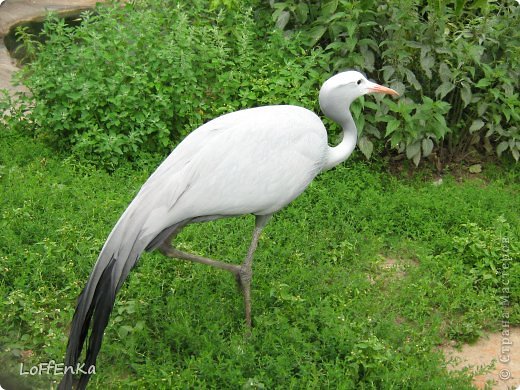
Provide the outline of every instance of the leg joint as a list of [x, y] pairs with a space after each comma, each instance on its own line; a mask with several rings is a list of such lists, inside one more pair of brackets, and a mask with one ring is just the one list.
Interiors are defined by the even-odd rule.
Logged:
[[238, 272], [238, 276], [240, 279], [241, 284], [250, 284], [252, 279], [252, 272], [251, 267], [245, 266], [241, 266]]

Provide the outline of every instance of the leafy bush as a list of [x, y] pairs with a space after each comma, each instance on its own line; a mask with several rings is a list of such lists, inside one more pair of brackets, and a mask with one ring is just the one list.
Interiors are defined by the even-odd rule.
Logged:
[[396, 103], [386, 99], [373, 106], [376, 115], [367, 116], [361, 130], [366, 138], [361, 138], [360, 148], [368, 158], [373, 150], [372, 140], [377, 139], [411, 159], [417, 164], [434, 151], [436, 160], [446, 161], [456, 157], [463, 157], [475, 148], [500, 155], [507, 151], [518, 161], [520, 157], [520, 100], [519, 96], [520, 36], [518, 20], [520, 9], [516, 1], [496, 2], [455, 0], [446, 2], [414, 0], [402, 0], [383, 3], [371, 0], [332, 0], [314, 3], [302, 0], [289, 0], [281, 2], [271, 1], [273, 19], [278, 27], [290, 31], [304, 31], [307, 47], [322, 46], [331, 57], [336, 71], [345, 68], [358, 68], [364, 70], [379, 81], [386, 83], [405, 95]]
[[[516, 26], [520, 7], [514, 2], [451, 1], [447, 2], [403, 0], [381, 4], [372, 0], [311, 2], [301, 0], [271, 1], [271, 8], [254, 0], [244, 3], [225, 0], [199, 0], [187, 7], [183, 1], [170, 2], [152, 0], [127, 6], [98, 7], [95, 13], [85, 13], [82, 25], [73, 29], [55, 16], [48, 20], [42, 34], [47, 40], [43, 46], [22, 29], [19, 33], [29, 55], [36, 60], [25, 68], [23, 78], [32, 93], [32, 111], [27, 116], [29, 128], [61, 149], [70, 149], [83, 158], [112, 169], [126, 159], [136, 160], [157, 152], [164, 154], [184, 136], [203, 122], [226, 112], [263, 104], [294, 103], [318, 110], [316, 95], [319, 84], [330, 73], [347, 68], [362, 69], [378, 81], [389, 85], [403, 94], [399, 100], [381, 99], [357, 102], [352, 108], [360, 131], [359, 147], [368, 159], [375, 150], [403, 154], [417, 165], [424, 156], [440, 165], [455, 158], [460, 159], [475, 151], [510, 155], [517, 161], [520, 156], [520, 115], [519, 82], [520, 34]], [[266, 15], [271, 16], [276, 26], [286, 31], [285, 38], [268, 23]]]
[[293, 103], [312, 106], [316, 99], [316, 89], [320, 82], [319, 64], [325, 62], [326, 56], [319, 56], [317, 51], [302, 51], [297, 40], [286, 40], [279, 32], [269, 33], [257, 28], [250, 9], [245, 8], [207, 11], [207, 2], [199, 1], [187, 8], [175, 3], [153, 0], [139, 5], [100, 7], [94, 13], [83, 13], [83, 23], [77, 28], [67, 27], [62, 19], [51, 15], [42, 33], [47, 38], [35, 61], [25, 68], [23, 77], [33, 96], [33, 108], [29, 116], [36, 133], [62, 149], [70, 148], [78, 155], [112, 169], [125, 159], [135, 160], [152, 153], [166, 153], [178, 141], [203, 122], [226, 112], [262, 104]]

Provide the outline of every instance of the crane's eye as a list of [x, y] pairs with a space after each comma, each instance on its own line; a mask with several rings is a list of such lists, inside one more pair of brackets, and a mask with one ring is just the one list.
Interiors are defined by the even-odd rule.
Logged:
[[362, 83], [362, 79], [360, 79], [357, 81], [357, 85], [360, 85]]

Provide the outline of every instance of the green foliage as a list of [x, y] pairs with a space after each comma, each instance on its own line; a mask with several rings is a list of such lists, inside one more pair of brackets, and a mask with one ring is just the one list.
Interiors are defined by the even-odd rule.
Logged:
[[125, 160], [136, 160], [158, 152], [164, 155], [177, 142], [202, 123], [226, 112], [263, 104], [294, 103], [312, 107], [321, 77], [317, 67], [326, 62], [326, 56], [321, 56], [315, 51], [301, 49], [296, 40], [288, 41], [278, 32], [269, 33], [257, 28], [250, 9], [238, 8], [206, 10], [206, 1], [199, 1], [189, 6], [156, 0], [140, 4], [97, 8], [95, 13], [85, 12], [81, 26], [75, 28], [67, 27], [62, 19], [52, 16], [48, 19], [42, 33], [47, 40], [34, 61], [24, 69], [23, 82], [31, 90], [34, 106], [29, 114], [31, 129], [61, 150], [70, 148], [78, 156], [112, 169]]
[[513, 259], [520, 259], [520, 248], [517, 242], [511, 240], [507, 235], [511, 228], [504, 218], [500, 216], [492, 227], [484, 229], [475, 223], [463, 224], [463, 234], [458, 236], [453, 239], [455, 253], [458, 261], [462, 262], [469, 273], [473, 276], [475, 288], [497, 288], [503, 286], [504, 282], [503, 278], [516, 279], [520, 276], [520, 264]]
[[[22, 28], [17, 32], [31, 61], [21, 76], [32, 93], [31, 111], [27, 113], [26, 128], [61, 150], [70, 150], [85, 160], [113, 169], [126, 160], [142, 161], [158, 154], [163, 155], [188, 133], [204, 122], [226, 112], [258, 105], [284, 103], [301, 105], [318, 111], [316, 95], [320, 84], [330, 73], [347, 68], [364, 70], [375, 79], [399, 91], [403, 95], [397, 100], [376, 98], [356, 103], [352, 108], [360, 133], [359, 148], [368, 159], [375, 151], [402, 154], [417, 165], [424, 157], [441, 164], [479, 152], [511, 155], [517, 161], [520, 156], [519, 114], [520, 110], [519, 83], [520, 33], [516, 27], [520, 8], [515, 2], [452, 1], [448, 2], [405, 0], [381, 4], [372, 0], [311, 2], [296, 0], [270, 2], [270, 7], [253, 0], [247, 2], [198, 0], [188, 7], [182, 1], [170, 2], [152, 0], [123, 6], [98, 7], [95, 13], [85, 12], [81, 26], [72, 29], [54, 15], [49, 18], [40, 37], [47, 39], [44, 46]], [[274, 33], [266, 19], [267, 11], [277, 29]]]
[[[442, 299], [436, 299], [439, 306], [448, 313], [451, 318], [446, 329], [447, 336], [461, 340], [473, 341], [482, 335], [483, 324], [479, 319], [485, 312], [489, 319], [492, 316], [505, 320], [509, 323], [517, 323], [520, 319], [520, 298], [518, 281], [520, 277], [520, 264], [517, 260], [520, 256], [520, 248], [516, 242], [510, 238], [512, 230], [511, 226], [504, 217], [500, 216], [490, 226], [482, 227], [478, 223], [472, 222], [461, 225], [460, 231], [452, 240], [452, 245], [441, 253], [428, 260], [428, 265], [438, 277], [439, 288], [449, 288], [454, 298], [447, 302]], [[432, 288], [435, 295], [436, 287]]]
[[474, 148], [499, 155], [509, 152], [517, 162], [520, 156], [520, 100], [519, 96], [520, 34], [518, 29], [520, 8], [515, 1], [500, 2], [494, 1], [436, 1], [402, 0], [383, 3], [371, 0], [310, 2], [296, 0], [272, 3], [274, 23], [280, 28], [291, 31], [303, 31], [308, 47], [323, 46], [331, 57], [335, 70], [355, 68], [364, 70], [380, 82], [386, 83], [404, 95], [397, 105], [386, 99], [377, 103], [376, 115], [366, 115], [365, 139], [360, 146], [365, 155], [369, 156], [372, 149], [370, 142], [376, 139], [404, 154], [417, 165], [422, 157], [428, 157], [433, 150], [436, 159], [447, 161], [455, 157], [461, 158]]
[[[520, 324], [520, 279], [518, 263], [518, 171], [486, 168], [492, 180], [459, 182], [447, 175], [442, 185], [433, 186], [427, 176], [404, 180], [388, 175], [384, 165], [355, 162], [322, 174], [295, 202], [275, 216], [263, 233], [254, 263], [253, 302], [254, 335], [244, 342], [242, 301], [232, 276], [209, 267], [165, 258], [158, 253], [144, 254], [118, 295], [91, 388], [393, 388], [471, 389], [469, 372], [448, 372], [438, 346], [449, 339], [460, 341], [473, 340], [485, 331], [499, 328], [504, 310], [501, 287], [505, 284], [504, 261], [507, 254], [512, 258], [508, 272], [510, 324]], [[57, 153], [31, 137], [14, 132], [0, 135], [0, 271], [0, 363], [17, 379], [21, 360], [28, 367], [51, 359], [61, 363], [75, 303], [108, 233], [150, 171], [139, 171], [127, 164], [110, 174]], [[238, 263], [247, 250], [253, 223], [252, 218], [236, 218], [189, 226], [176, 240], [180, 249]], [[60, 378], [45, 374], [30, 388], [49, 388], [49, 383]], [[388, 258], [396, 259], [394, 269], [382, 266]]]

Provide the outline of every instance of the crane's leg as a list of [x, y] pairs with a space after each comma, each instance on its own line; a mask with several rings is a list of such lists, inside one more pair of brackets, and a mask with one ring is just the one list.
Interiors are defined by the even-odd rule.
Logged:
[[240, 271], [240, 266], [219, 261], [185, 252], [179, 250], [173, 247], [169, 241], [169, 239], [158, 248], [162, 254], [173, 258], [195, 262], [204, 264], [229, 271], [236, 274]]
[[250, 329], [252, 324], [251, 315], [251, 291], [252, 269], [252, 264], [254, 253], [257, 247], [260, 236], [263, 229], [270, 218], [270, 214], [266, 216], [256, 216], [255, 227], [250, 245], [246, 258], [243, 263], [239, 268], [239, 271], [236, 275], [237, 281], [242, 291], [244, 299], [245, 317], [246, 326]]
[[262, 231], [271, 216], [256, 216], [255, 227], [251, 243], [246, 257], [242, 265], [231, 264], [192, 254], [178, 250], [171, 245], [171, 242], [183, 227], [180, 227], [172, 232], [159, 248], [160, 252], [169, 257], [205, 264], [232, 272], [235, 276], [238, 284], [243, 293], [245, 310], [245, 320], [247, 328], [251, 328], [251, 296], [252, 264], [253, 256], [258, 244], [259, 239]]

